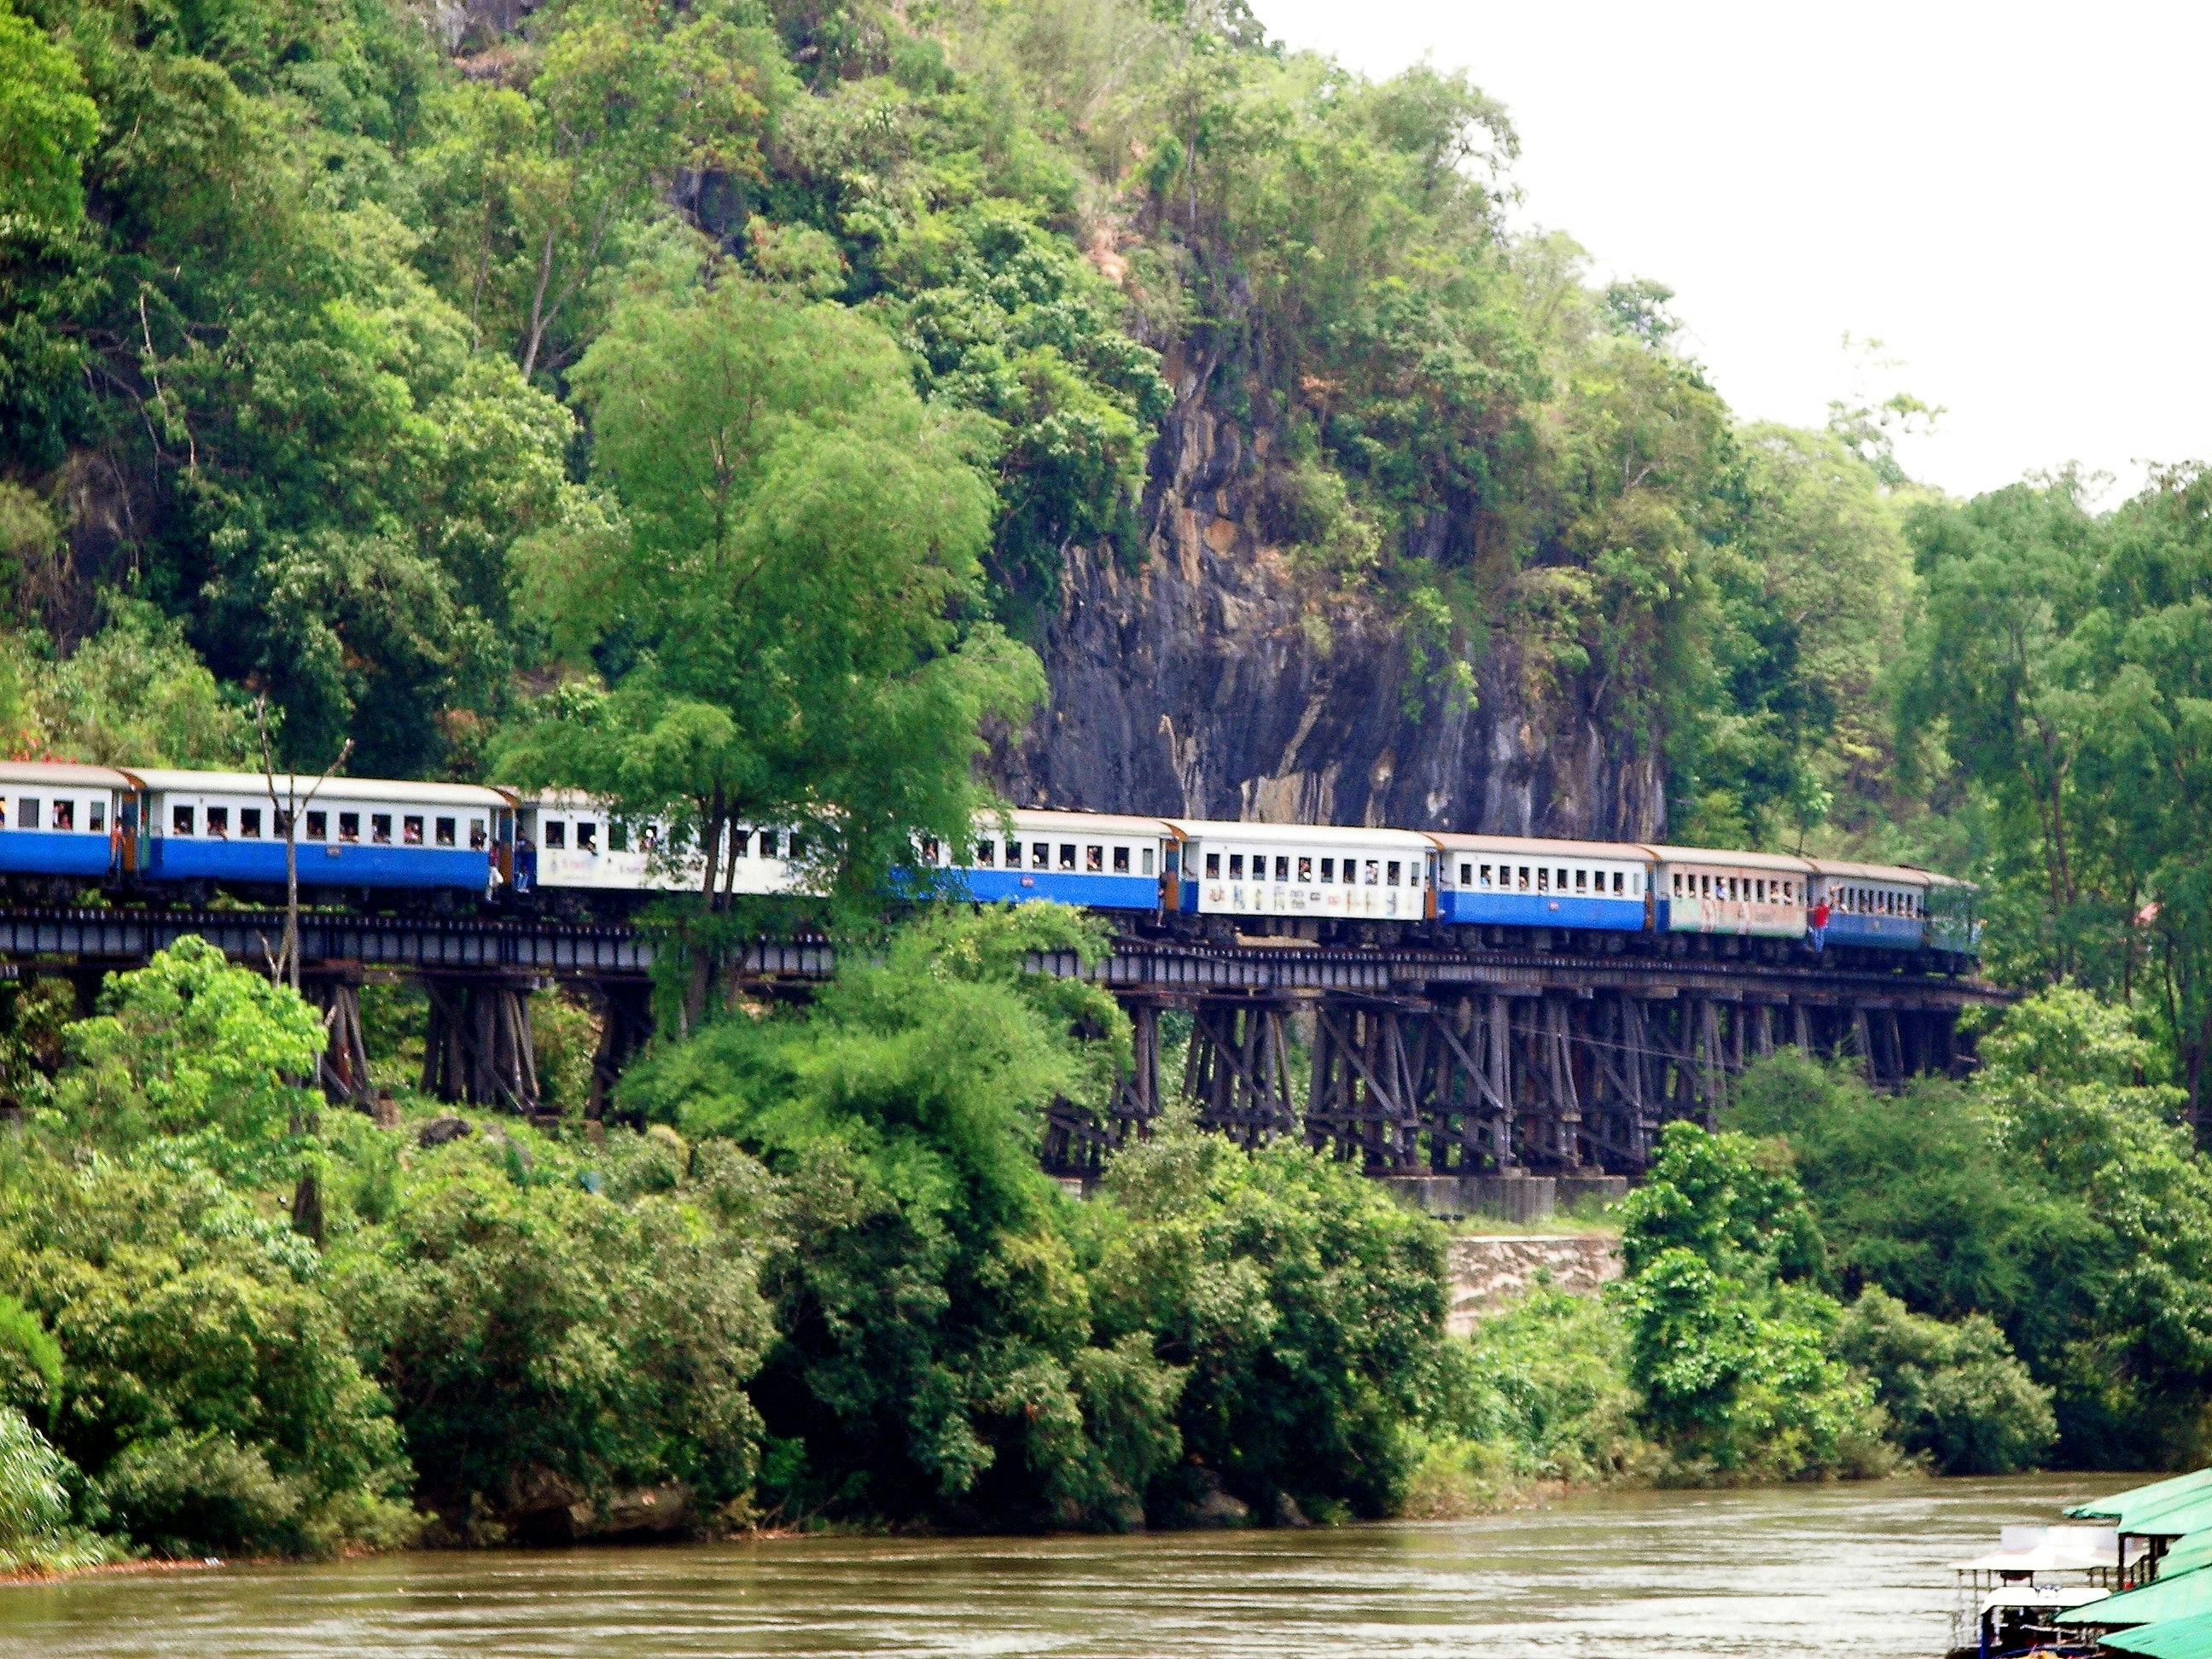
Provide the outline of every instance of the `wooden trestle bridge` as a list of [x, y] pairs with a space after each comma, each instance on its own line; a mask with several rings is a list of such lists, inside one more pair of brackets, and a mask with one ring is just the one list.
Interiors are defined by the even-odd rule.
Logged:
[[[1131, 1015], [1136, 1061], [1104, 1122], [1065, 1112], [1047, 1130], [1046, 1163], [1062, 1174], [1094, 1173], [1114, 1146], [1146, 1128], [1178, 1085], [1201, 1124], [1248, 1145], [1297, 1136], [1383, 1176], [1636, 1173], [1648, 1160], [1659, 1128], [1677, 1117], [1708, 1121], [1747, 1063], [1784, 1045], [1855, 1061], [1880, 1088], [1961, 1065], [1959, 1014], [2004, 994], [1969, 978], [1772, 962], [1758, 956], [1320, 947], [1251, 942], [1229, 946], [1124, 938], [1103, 962], [1088, 967], [1072, 955], [1039, 957], [1041, 970], [1102, 981]], [[302, 987], [325, 1013], [331, 1036], [321, 1081], [332, 1099], [368, 1103], [357, 989], [371, 977], [415, 976], [430, 1008], [422, 1087], [437, 1097], [535, 1114], [542, 1100], [532, 1056], [528, 995], [556, 982], [589, 995], [602, 1016], [590, 1111], [596, 1116], [621, 1068], [650, 1036], [651, 939], [626, 927], [557, 921], [308, 914], [301, 917]], [[265, 964], [283, 930], [281, 912], [0, 909], [0, 974], [68, 975], [88, 1007], [105, 973], [138, 965], [182, 934], [201, 934], [240, 962]], [[760, 940], [748, 948], [738, 975], [760, 989], [799, 994], [835, 965], [827, 944]], [[1162, 1076], [1163, 1024], [1187, 1014], [1189, 1036], [1180, 1079]]]

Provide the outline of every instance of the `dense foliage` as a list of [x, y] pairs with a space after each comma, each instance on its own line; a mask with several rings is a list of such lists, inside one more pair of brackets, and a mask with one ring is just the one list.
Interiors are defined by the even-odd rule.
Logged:
[[[1916, 1314], [1996, 1325], [2053, 1401], [2060, 1456], [2084, 1463], [2166, 1466], [2199, 1454], [2212, 1378], [2212, 1173], [2175, 1117], [2179, 1091], [2140, 1081], [2157, 1057], [2119, 1011], [2069, 989], [2021, 1003], [1983, 1041], [1984, 1069], [1966, 1086], [1924, 1080], [1899, 1097], [1876, 1096], [1853, 1078], [1784, 1057], [1751, 1073], [1732, 1120], [1746, 1131], [1785, 1139], [1839, 1273], [1849, 1285], [1877, 1283]], [[1915, 1340], [1903, 1328], [1881, 1341], [1909, 1347]]]

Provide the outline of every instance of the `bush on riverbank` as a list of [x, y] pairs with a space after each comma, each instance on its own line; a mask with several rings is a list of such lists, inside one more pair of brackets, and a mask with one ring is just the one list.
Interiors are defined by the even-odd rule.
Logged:
[[2036, 1386], [2051, 1391], [2058, 1459], [2083, 1467], [2174, 1467], [2202, 1458], [2212, 1390], [2212, 1170], [2177, 1119], [2179, 1092], [2154, 1082], [2160, 1058], [2134, 1031], [2125, 1012], [2063, 988], [2016, 1004], [1981, 1042], [1982, 1069], [1965, 1084], [1923, 1079], [1898, 1097], [1878, 1096], [1852, 1073], [1781, 1054], [1747, 1073], [1730, 1122], [1784, 1146], [1809, 1198], [1844, 1289], [1876, 1282], [1916, 1313], [1954, 1322], [1985, 1315], [2019, 1356]]

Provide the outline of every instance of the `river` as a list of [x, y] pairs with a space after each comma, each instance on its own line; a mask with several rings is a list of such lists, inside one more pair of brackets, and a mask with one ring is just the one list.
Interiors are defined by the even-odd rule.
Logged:
[[1954, 1594], [1946, 1562], [1994, 1547], [2001, 1524], [2056, 1520], [2062, 1504], [2127, 1483], [2107, 1476], [2035, 1476], [2002, 1480], [1934, 1480], [1716, 1493], [1612, 1493], [1476, 1521], [1291, 1532], [1025, 1539], [787, 1539], [733, 1545], [542, 1553], [417, 1553], [343, 1563], [90, 1578], [0, 1589], [0, 1655], [111, 1659], [371, 1656], [380, 1659], [673, 1659], [677, 1656], [1253, 1656], [1368, 1659], [1379, 1656], [1639, 1659], [1851, 1654], [1855, 1659], [1930, 1659], [1944, 1649]]

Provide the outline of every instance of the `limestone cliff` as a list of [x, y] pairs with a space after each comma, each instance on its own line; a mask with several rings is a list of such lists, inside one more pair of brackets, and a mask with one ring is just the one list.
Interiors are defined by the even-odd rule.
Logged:
[[1204, 395], [1205, 373], [1170, 362], [1177, 399], [1151, 456], [1145, 557], [1133, 570], [1108, 549], [1073, 548], [1065, 558], [1058, 609], [1038, 643], [1049, 676], [1050, 698], [1027, 734], [1000, 753], [1000, 781], [1018, 805], [1644, 840], [1662, 835], [1665, 820], [1662, 763], [1650, 746], [1598, 724], [1575, 688], [1541, 703], [1523, 685], [1512, 640], [1496, 637], [1480, 664], [1473, 702], [1415, 684], [1404, 639], [1384, 608], [1369, 600], [1316, 598], [1258, 532], [1266, 440], [1218, 411]]

